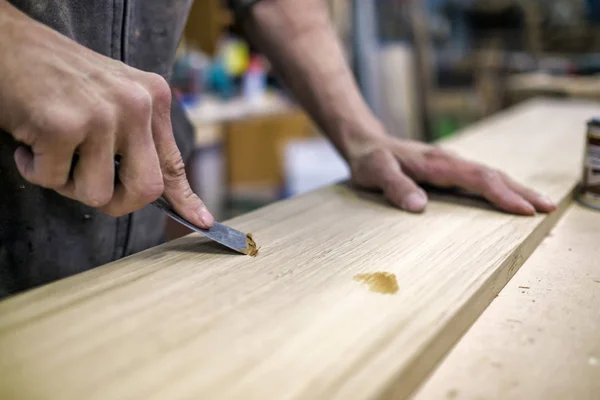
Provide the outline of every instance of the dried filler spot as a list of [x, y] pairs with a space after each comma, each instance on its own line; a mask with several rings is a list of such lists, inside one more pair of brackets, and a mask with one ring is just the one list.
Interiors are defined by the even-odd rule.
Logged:
[[354, 280], [367, 284], [370, 291], [386, 294], [392, 294], [397, 292], [399, 288], [397, 282], [395, 275], [387, 272], [376, 272], [372, 273], [358, 274], [354, 276]]

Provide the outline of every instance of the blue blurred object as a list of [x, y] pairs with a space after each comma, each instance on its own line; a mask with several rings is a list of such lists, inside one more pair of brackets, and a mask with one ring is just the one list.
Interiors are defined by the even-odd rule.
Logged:
[[220, 60], [217, 60], [211, 65], [208, 76], [208, 85], [211, 91], [226, 100], [231, 99], [234, 95], [234, 81], [227, 71], [226, 65]]
[[193, 102], [197, 102], [206, 88], [207, 75], [210, 64], [210, 60], [205, 54], [194, 51], [180, 53], [176, 59], [171, 80], [171, 86], [178, 95], [181, 100], [187, 103]]

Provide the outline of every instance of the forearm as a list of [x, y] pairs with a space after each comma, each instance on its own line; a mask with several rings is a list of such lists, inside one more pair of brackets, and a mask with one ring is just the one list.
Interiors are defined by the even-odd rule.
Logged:
[[352, 153], [358, 151], [367, 137], [375, 135], [383, 135], [383, 129], [364, 101], [345, 59], [341, 45], [330, 21], [326, 6], [322, 0], [263, 0], [254, 6], [244, 21], [244, 28], [249, 38], [268, 58], [285, 85], [292, 90], [297, 99], [321, 128], [332, 140], [345, 158]]

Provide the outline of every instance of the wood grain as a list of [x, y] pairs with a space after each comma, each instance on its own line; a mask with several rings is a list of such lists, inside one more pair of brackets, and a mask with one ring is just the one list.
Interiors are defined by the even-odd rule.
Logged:
[[[434, 199], [424, 215], [411, 215], [392, 208], [381, 197], [354, 192], [342, 184], [275, 204], [228, 222], [234, 227], [253, 233], [261, 249], [258, 258], [232, 255], [196, 236], [189, 236], [97, 269], [0, 302], [0, 398], [42, 399], [305, 399], [363, 399], [379, 397], [405, 398], [479, 315], [540, 242], [564, 210], [580, 171], [585, 121], [600, 110], [599, 105], [537, 101], [494, 117], [443, 143], [446, 148], [504, 170], [561, 203], [559, 211], [549, 216], [521, 217], [497, 212], [483, 203], [441, 196]], [[395, 294], [374, 293], [353, 276], [377, 272], [394, 273], [399, 287]]]
[[492, 400], [529, 399], [559, 400], [566, 399], [590, 400], [598, 399], [600, 391], [600, 245], [600, 212], [573, 205], [550, 236], [544, 241], [461, 340], [434, 374], [414, 396], [414, 400], [445, 399], [469, 400], [482, 399]]

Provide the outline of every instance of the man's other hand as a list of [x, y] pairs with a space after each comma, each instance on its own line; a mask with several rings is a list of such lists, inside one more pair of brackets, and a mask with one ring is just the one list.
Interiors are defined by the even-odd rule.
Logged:
[[526, 215], [532, 215], [538, 212], [551, 212], [556, 208], [555, 204], [550, 200], [516, 182], [504, 173], [460, 158], [440, 149], [418, 142], [401, 140], [388, 136], [383, 135], [371, 138], [360, 146], [361, 150], [355, 152], [348, 157], [352, 172], [353, 182], [359, 186], [372, 189], [381, 189], [394, 205], [411, 212], [422, 212], [428, 203], [427, 193], [416, 183], [424, 183], [446, 188], [453, 187], [461, 188], [482, 196], [501, 209], [511, 213]]

